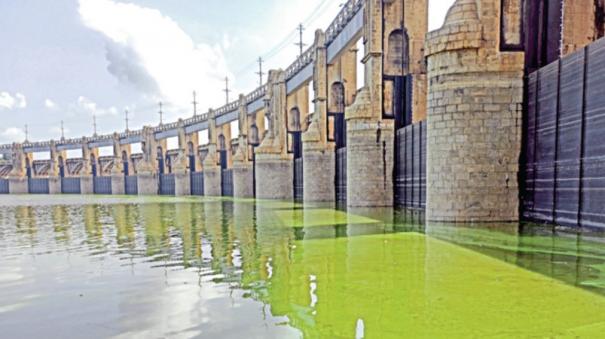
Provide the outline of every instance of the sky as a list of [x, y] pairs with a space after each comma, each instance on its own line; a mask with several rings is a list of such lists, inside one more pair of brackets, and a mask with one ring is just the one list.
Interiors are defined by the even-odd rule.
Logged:
[[[126, 110], [130, 129], [159, 123], [159, 102], [162, 102], [164, 123], [193, 115], [193, 90], [196, 94], [198, 114], [225, 104], [225, 77], [229, 77], [230, 100], [254, 90], [259, 84], [257, 58], [264, 58], [263, 70], [285, 68], [294, 61], [298, 53], [296, 28], [301, 21], [306, 28], [302, 35], [305, 43], [312, 44], [316, 28], [326, 29], [336, 16], [344, 0], [178, 0], [0, 0], [0, 143], [23, 142], [26, 124], [29, 141], [61, 139], [61, 121], [65, 138], [93, 135], [93, 113], [96, 118], [97, 133], [104, 134], [126, 129]], [[453, 0], [429, 0], [429, 25], [431, 30], [440, 27]]]

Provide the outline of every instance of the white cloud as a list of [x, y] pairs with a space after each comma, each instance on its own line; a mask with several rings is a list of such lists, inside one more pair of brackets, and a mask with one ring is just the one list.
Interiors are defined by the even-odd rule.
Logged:
[[[231, 76], [223, 54], [223, 49], [220, 45], [196, 44], [173, 19], [162, 14], [159, 10], [143, 7], [133, 4], [119, 3], [112, 0], [79, 0], [79, 12], [84, 25], [105, 35], [108, 40], [107, 49], [108, 71], [122, 82], [133, 85], [151, 98], [159, 97], [183, 107], [190, 107], [192, 90], [196, 90], [200, 95], [199, 100], [203, 106], [219, 107], [223, 103], [219, 94], [225, 76]], [[229, 39], [223, 43], [227, 48], [230, 44]]]
[[0, 134], [2, 138], [3, 142], [21, 142], [25, 139], [25, 135], [24, 130], [16, 127], [10, 127], [3, 130]]
[[44, 104], [47, 109], [53, 110], [57, 108], [57, 105], [52, 100], [47, 98], [46, 100], [45, 98]]
[[26, 98], [23, 94], [17, 92], [14, 96], [7, 92], [0, 92], [0, 109], [5, 109], [9, 110], [18, 109], [22, 109], [27, 107], [27, 103]]
[[97, 117], [106, 116], [114, 116], [118, 114], [117, 108], [113, 106], [108, 108], [104, 108], [100, 107], [94, 102], [88, 98], [83, 96], [79, 96], [77, 100], [75, 108], [76, 113], [83, 113], [89, 115], [95, 114]]

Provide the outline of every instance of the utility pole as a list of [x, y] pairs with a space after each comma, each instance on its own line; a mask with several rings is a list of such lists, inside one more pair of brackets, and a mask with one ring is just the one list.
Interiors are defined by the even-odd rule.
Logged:
[[229, 94], [231, 91], [229, 89], [229, 81], [228, 77], [225, 77], [225, 82], [226, 86], [224, 90], [223, 90], [226, 94], [226, 104], [230, 103], [229, 102]]
[[128, 109], [125, 109], [125, 120], [126, 132], [129, 132], [129, 113]]
[[263, 84], [263, 75], [265, 74], [262, 69], [263, 61], [262, 57], [259, 57], [258, 60], [259, 67], [259, 71], [255, 74], [258, 74], [259, 76], [259, 86], [262, 86]]
[[196, 91], [193, 91], [193, 103], [192, 101], [194, 112], [194, 117], [198, 116], [197, 115], [197, 106], [198, 102], [196, 100]]
[[93, 132], [94, 130], [93, 136], [97, 137], [97, 128], [96, 115], [97, 114], [93, 113]]
[[299, 43], [294, 44], [297, 45], [299, 48], [299, 56], [302, 56], [304, 46], [306, 46], [303, 41], [303, 32], [305, 29], [301, 22], [299, 25], [297, 29], [299, 32]]
[[27, 144], [28, 140], [28, 125], [26, 124], [24, 125], [25, 137], [25, 141]]
[[64, 140], [65, 139], [64, 134], [64, 122], [62, 119], [60, 124], [61, 124], [60, 130], [61, 128], [61, 140]]
[[162, 109], [163, 105], [161, 101], [159, 103], [159, 111], [160, 121], [160, 125], [164, 124], [163, 123], [163, 113]]

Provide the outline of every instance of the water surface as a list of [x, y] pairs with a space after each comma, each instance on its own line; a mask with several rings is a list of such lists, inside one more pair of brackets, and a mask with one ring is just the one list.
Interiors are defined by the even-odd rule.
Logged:
[[605, 237], [598, 234], [578, 234], [532, 225], [449, 226], [423, 223], [418, 214], [388, 210], [351, 210], [347, 213], [324, 207], [307, 207], [285, 202], [191, 198], [0, 196], [0, 327], [3, 337], [88, 338], [109, 337], [306, 338], [491, 337], [597, 337], [605, 332]]

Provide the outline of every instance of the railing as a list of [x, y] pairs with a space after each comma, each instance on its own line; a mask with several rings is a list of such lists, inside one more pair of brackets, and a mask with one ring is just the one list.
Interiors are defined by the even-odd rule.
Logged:
[[363, 7], [365, 0], [349, 0], [343, 7], [343, 8], [334, 20], [330, 25], [326, 31], [326, 45], [330, 44], [346, 26], [352, 19]]
[[285, 72], [286, 76], [286, 79], [290, 79], [300, 72], [301, 70], [314, 61], [315, 44], [313, 44], [287, 68]]

